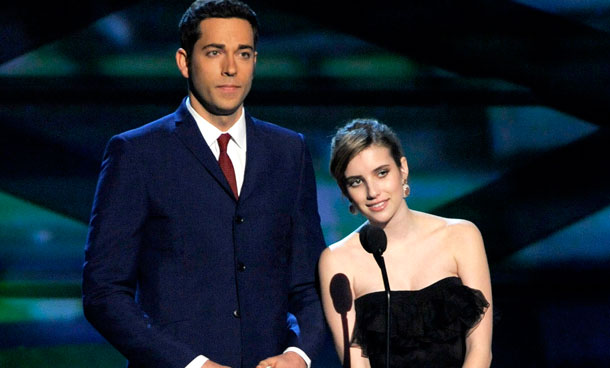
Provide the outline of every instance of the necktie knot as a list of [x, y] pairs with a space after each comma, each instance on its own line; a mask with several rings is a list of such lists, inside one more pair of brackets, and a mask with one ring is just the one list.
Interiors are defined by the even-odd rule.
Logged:
[[226, 152], [228, 143], [231, 138], [230, 134], [226, 133], [219, 135], [218, 141], [219, 147], [221, 152]]

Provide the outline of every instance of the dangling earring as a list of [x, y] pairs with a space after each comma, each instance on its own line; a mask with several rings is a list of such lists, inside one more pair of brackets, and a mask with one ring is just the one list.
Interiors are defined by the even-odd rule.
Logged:
[[352, 215], [356, 215], [357, 213], [357, 211], [355, 207], [351, 202], [348, 208], [349, 210], [349, 211]]
[[410, 194], [410, 187], [405, 180], [403, 184], [403, 198], [407, 198]]

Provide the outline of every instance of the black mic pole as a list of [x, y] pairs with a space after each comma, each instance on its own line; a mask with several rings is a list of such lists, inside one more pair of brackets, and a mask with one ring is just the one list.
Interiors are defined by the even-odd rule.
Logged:
[[387, 246], [387, 239], [385, 233], [381, 228], [368, 224], [361, 228], [360, 233], [360, 241], [364, 249], [373, 255], [377, 263], [381, 270], [387, 300], [386, 327], [386, 368], [390, 368], [390, 358], [391, 316], [391, 296], [390, 287], [384, 260], [382, 255]]
[[386, 328], [386, 368], [390, 368], [390, 341], [391, 333], [390, 329], [391, 325], [391, 296], [389, 282], [383, 256], [380, 254], [375, 253], [374, 256], [376, 261], [381, 269], [384, 286], [386, 293], [387, 301]]

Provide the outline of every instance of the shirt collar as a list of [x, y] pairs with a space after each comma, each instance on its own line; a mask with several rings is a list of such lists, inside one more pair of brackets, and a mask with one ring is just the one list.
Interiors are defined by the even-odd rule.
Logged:
[[189, 112], [194, 119], [207, 145], [211, 146], [216, 143], [219, 136], [224, 133], [229, 133], [232, 139], [240, 149], [246, 151], [246, 129], [245, 110], [242, 105], [240, 116], [233, 126], [226, 132], [221, 131], [200, 115], [195, 110], [191, 105], [189, 96], [187, 97], [186, 106]]

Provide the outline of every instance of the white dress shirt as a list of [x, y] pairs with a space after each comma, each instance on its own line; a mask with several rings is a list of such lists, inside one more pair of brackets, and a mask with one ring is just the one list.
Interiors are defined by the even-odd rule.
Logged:
[[[228, 131], [224, 132], [220, 130], [198, 114], [191, 105], [190, 98], [187, 97], [186, 106], [189, 112], [193, 117], [204, 139], [218, 161], [220, 150], [217, 140], [221, 134], [229, 133], [231, 138], [227, 146], [227, 153], [234, 167], [238, 194], [241, 193], [244, 177], [246, 161], [247, 142], [246, 135], [245, 111], [242, 106], [240, 117]], [[199, 355], [184, 368], [199, 368], [209, 360], [206, 356]], [[293, 351], [303, 358], [306, 363], [308, 368], [311, 366], [311, 360], [302, 350], [296, 347], [289, 347], [284, 352]], [[268, 357], [260, 357], [260, 359], [264, 359]]]
[[228, 133], [232, 136], [227, 146], [227, 153], [234, 167], [236, 181], [238, 194], [241, 193], [244, 177], [246, 161], [247, 142], [246, 135], [245, 112], [243, 106], [239, 118], [228, 131], [224, 132], [220, 130], [198, 114], [190, 104], [190, 100], [188, 97], [186, 105], [188, 110], [193, 117], [204, 139], [218, 161], [220, 150], [217, 140], [221, 134]]

